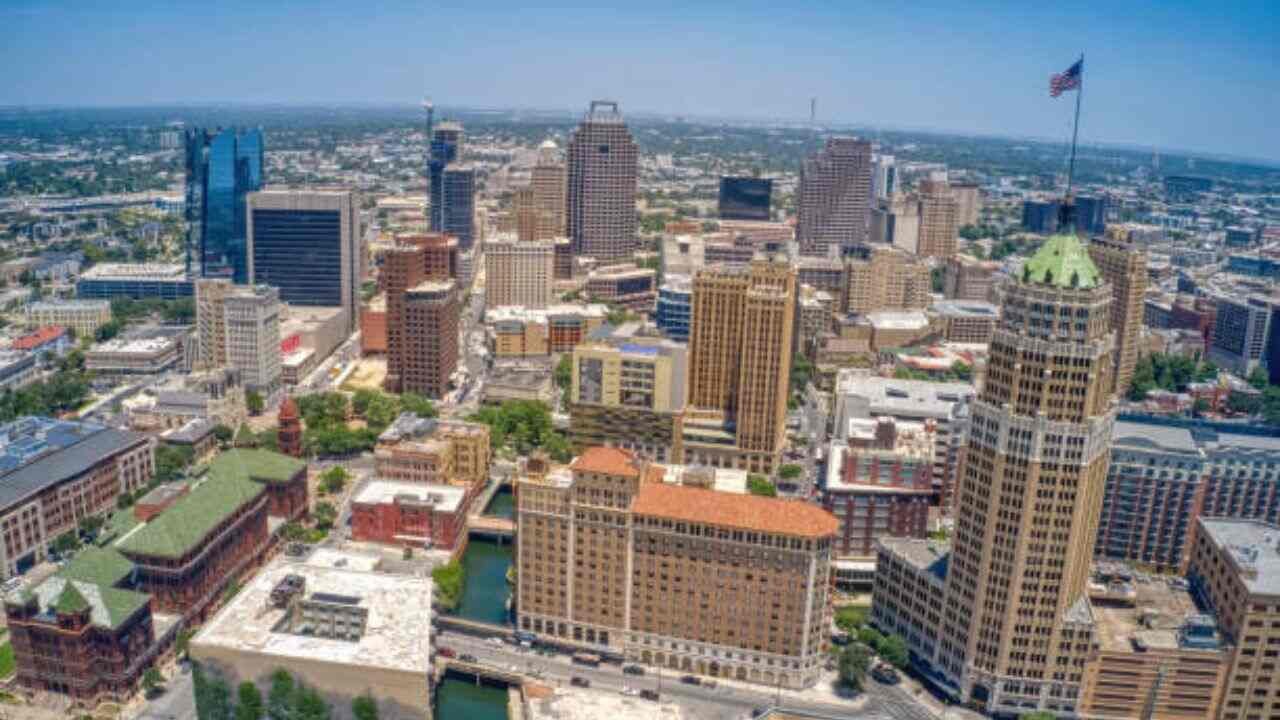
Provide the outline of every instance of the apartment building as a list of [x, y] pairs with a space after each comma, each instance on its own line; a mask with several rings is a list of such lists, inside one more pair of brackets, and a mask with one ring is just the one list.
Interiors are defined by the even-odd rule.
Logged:
[[567, 468], [534, 468], [518, 481], [517, 628], [542, 637], [575, 644], [670, 670], [791, 688], [811, 687], [822, 673], [830, 621], [829, 598], [831, 549], [837, 526], [833, 516], [811, 504], [665, 482], [666, 473], [625, 450], [589, 447]]
[[515, 237], [508, 235], [499, 237], [486, 243], [484, 257], [486, 274], [485, 279], [485, 307], [520, 306], [533, 309], [545, 308], [552, 302], [554, 275], [554, 244], [550, 241], [517, 241]]

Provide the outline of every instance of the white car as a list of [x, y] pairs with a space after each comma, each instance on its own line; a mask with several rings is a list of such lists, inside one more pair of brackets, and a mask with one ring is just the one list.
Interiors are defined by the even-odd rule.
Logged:
[[621, 692], [627, 696], [638, 696], [640, 691], [636, 688], [627, 686], [624, 686]]
[[504, 644], [502, 639], [498, 637], [490, 637], [485, 641], [491, 644], [498, 645], [502, 645]]

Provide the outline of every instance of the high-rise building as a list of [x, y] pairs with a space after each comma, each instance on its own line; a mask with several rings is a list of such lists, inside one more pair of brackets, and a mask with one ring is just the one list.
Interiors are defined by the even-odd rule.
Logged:
[[554, 243], [550, 241], [518, 242], [515, 237], [508, 235], [486, 243], [485, 252], [485, 307], [520, 306], [535, 309], [546, 308], [553, 299], [552, 287], [554, 280]]
[[[748, 268], [720, 268], [700, 271], [694, 278], [689, 346], [689, 376], [688, 405], [696, 411], [686, 414], [683, 439], [685, 462], [733, 466], [759, 473], [772, 473], [785, 440], [785, 425], [797, 292], [796, 270], [784, 260], [754, 259]], [[731, 432], [732, 447], [723, 442], [725, 431]]]
[[752, 177], [722, 177], [720, 182], [718, 210], [720, 218], [726, 220], [751, 220], [766, 221], [770, 219], [772, 180]]
[[278, 288], [282, 300], [292, 305], [342, 307], [346, 313], [347, 333], [355, 331], [362, 267], [360, 212], [356, 195], [349, 191], [257, 191], [248, 196], [248, 273], [253, 282]]
[[401, 245], [416, 247], [422, 251], [423, 269], [422, 279], [444, 280], [458, 278], [460, 260], [457, 239], [445, 233], [430, 232], [426, 233], [407, 233], [397, 235], [396, 242]]
[[956, 254], [958, 239], [958, 229], [959, 205], [947, 182], [940, 180], [925, 180], [920, 183], [919, 191], [920, 213], [919, 236], [916, 254], [922, 257], [931, 257], [944, 260]]
[[268, 397], [281, 386], [281, 304], [278, 291], [266, 285], [234, 286], [226, 279], [206, 279], [197, 281], [197, 333], [199, 352], [199, 366], [203, 368], [228, 367], [238, 371], [245, 388]]
[[550, 241], [565, 235], [567, 174], [565, 165], [554, 141], [548, 139], [539, 147], [538, 160], [531, 172], [529, 186], [516, 189], [513, 204], [513, 213], [515, 217], [515, 231], [520, 242], [541, 241]]
[[1089, 252], [1091, 258], [1114, 293], [1111, 309], [1111, 320], [1118, 347], [1115, 357], [1115, 370], [1113, 375], [1116, 393], [1121, 396], [1128, 392], [1136, 364], [1143, 323], [1143, 312], [1147, 281], [1147, 254], [1144, 247], [1133, 242], [1124, 226], [1117, 226], [1102, 236], [1096, 236], [1090, 241]]
[[976, 225], [979, 221], [982, 205], [982, 200], [978, 184], [970, 182], [953, 182], [950, 186], [952, 194], [956, 199], [958, 207], [958, 226], [969, 226]]
[[416, 286], [426, 280], [425, 265], [425, 249], [413, 244], [401, 242], [384, 251], [381, 277], [386, 297], [387, 374], [384, 387], [393, 392], [402, 392], [402, 379], [406, 371], [406, 366], [410, 359], [407, 329], [405, 325], [405, 297], [408, 289]]
[[1058, 201], [1047, 201], [1027, 200], [1023, 202], [1022, 217], [1022, 228], [1029, 232], [1048, 235], [1059, 230], [1058, 223], [1061, 206]]
[[630, 661], [659, 666], [675, 671], [790, 688], [811, 687], [822, 674], [830, 622], [830, 567], [836, 521], [829, 513], [807, 502], [760, 497], [723, 488], [704, 468], [669, 472], [621, 449], [597, 448], [586, 449], [569, 467], [547, 467], [544, 461], [533, 459], [518, 484], [516, 582], [517, 629], [542, 637], [623, 655]]
[[867, 259], [851, 259], [847, 264], [843, 308], [845, 312], [863, 314], [885, 310], [918, 310], [928, 307], [931, 282], [930, 268], [922, 259], [894, 247], [873, 245], [869, 249]]
[[635, 249], [637, 230], [636, 206], [638, 150], [616, 103], [611, 101], [592, 101], [586, 116], [570, 137], [567, 150], [567, 233], [572, 242], [575, 255], [592, 257], [603, 263], [629, 258]]
[[429, 146], [427, 167], [430, 198], [429, 209], [429, 226], [432, 231], [444, 231], [444, 211], [445, 207], [443, 174], [446, 167], [460, 159], [462, 154], [463, 130], [460, 124], [452, 122], [442, 122], [434, 128]]
[[919, 198], [914, 194], [897, 194], [890, 198], [879, 200], [871, 214], [871, 227], [869, 233], [869, 241], [873, 244], [885, 244], [894, 246], [911, 253], [915, 254], [919, 245], [921, 215]]
[[468, 253], [476, 242], [483, 240], [476, 218], [475, 197], [477, 186], [477, 171], [474, 165], [466, 164], [454, 164], [445, 168], [442, 174], [442, 223], [440, 227], [432, 229], [444, 232], [458, 239], [460, 253]]
[[404, 345], [399, 391], [417, 393], [429, 398], [438, 399], [448, 392], [451, 375], [456, 371], [459, 355], [458, 329], [461, 311], [461, 299], [456, 280], [427, 280], [405, 290], [403, 294], [402, 315], [389, 321], [399, 320], [403, 326], [400, 337]]
[[1073, 715], [1081, 703], [1086, 664], [1094, 647], [1094, 616], [1088, 594], [1092, 558], [1110, 453], [1114, 335], [1109, 328], [1112, 293], [1075, 235], [1055, 235], [1041, 246], [1006, 290], [1000, 325], [991, 341], [988, 370], [978, 398], [971, 404], [969, 432], [960, 463], [954, 539], [950, 555], [896, 557], [893, 544], [882, 544], [879, 561], [932, 580], [943, 592], [903, 600], [900, 577], [877, 579], [872, 616], [885, 630], [904, 633], [913, 652], [955, 697], [993, 713], [1021, 714], [1034, 709]]
[[1079, 196], [1074, 199], [1076, 210], [1076, 226], [1078, 231], [1088, 236], [1101, 235], [1106, 231], [1106, 215], [1108, 207], [1108, 195], [1099, 196]]
[[943, 283], [943, 294], [947, 299], [989, 302], [994, 299], [1001, 264], [997, 262], [979, 260], [965, 253], [959, 253], [949, 258], [944, 266]]
[[873, 154], [872, 159], [873, 170], [872, 183], [874, 199], [878, 201], [892, 198], [898, 190], [897, 169], [894, 156], [882, 154]]
[[1263, 364], [1268, 352], [1268, 337], [1276, 334], [1272, 329], [1273, 307], [1280, 303], [1265, 297], [1234, 297], [1220, 296], [1215, 299], [1216, 311], [1207, 359], [1242, 376], [1246, 376]]
[[806, 159], [802, 167], [796, 201], [798, 216], [796, 235], [802, 254], [826, 255], [831, 247], [842, 248], [867, 242], [871, 208], [872, 175], [870, 142], [848, 137], [828, 138], [823, 149]]
[[660, 286], [656, 308], [655, 323], [667, 336], [680, 342], [688, 342], [691, 313], [692, 285], [688, 276], [673, 275], [664, 278], [664, 283]]
[[186, 177], [186, 217], [188, 224], [187, 272], [205, 277], [227, 277], [238, 283], [249, 282], [246, 246], [246, 195], [263, 187], [263, 138], [261, 129], [242, 131], [227, 129], [211, 132], [201, 128], [192, 128], [185, 133]]

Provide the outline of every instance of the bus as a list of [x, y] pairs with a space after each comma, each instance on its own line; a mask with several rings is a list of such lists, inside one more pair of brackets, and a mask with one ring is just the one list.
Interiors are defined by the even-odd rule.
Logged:
[[575, 663], [591, 667], [595, 667], [599, 666], [601, 659], [598, 655], [584, 652], [573, 653], [572, 660]]

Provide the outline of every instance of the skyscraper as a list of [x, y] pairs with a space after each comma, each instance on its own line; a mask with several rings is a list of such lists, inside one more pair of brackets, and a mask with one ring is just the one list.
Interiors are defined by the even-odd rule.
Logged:
[[638, 150], [615, 101], [593, 101], [583, 120], [570, 137], [567, 150], [568, 189], [567, 194], [567, 229], [575, 255], [595, 257], [601, 264], [630, 257], [635, 248], [637, 229], [636, 206]]
[[485, 250], [485, 303], [486, 307], [521, 306], [533, 309], [543, 309], [552, 302], [554, 243], [550, 241], [520, 242], [509, 235], [487, 243]]
[[565, 235], [567, 176], [566, 167], [560, 152], [554, 141], [548, 139], [540, 145], [538, 161], [531, 172], [529, 199], [532, 207], [533, 221], [528, 237], [521, 233], [520, 241], [552, 240]]
[[387, 318], [387, 372], [385, 387], [392, 392], [416, 392], [432, 398], [440, 398], [447, 392], [450, 378], [457, 368], [458, 354], [458, 327], [461, 311], [461, 301], [457, 283], [450, 279], [429, 278], [427, 240], [433, 236], [421, 237], [422, 244], [407, 244], [404, 240], [384, 253], [383, 277], [386, 294]]
[[1114, 336], [1110, 329], [1112, 292], [1074, 234], [1049, 237], [1007, 289], [1001, 319], [990, 345], [988, 372], [978, 397], [970, 406], [970, 427], [960, 466], [952, 553], [919, 555], [892, 541], [881, 546], [880, 566], [903, 570], [933, 589], [910, 597], [899, 593], [904, 577], [877, 577], [872, 616], [886, 630], [904, 632], [914, 622], [925, 628], [907, 639], [912, 651], [961, 701], [973, 703], [993, 713], [1018, 715], [1034, 708], [1073, 715], [1080, 703], [1086, 663], [1094, 646], [1094, 618], [1087, 587], [1110, 454]]
[[1112, 289], [1111, 319], [1116, 338], [1115, 370], [1113, 375], [1116, 394], [1122, 395], [1128, 392], [1136, 364], [1142, 329], [1145, 294], [1147, 283], [1147, 254], [1144, 247], [1133, 242], [1128, 229], [1122, 225], [1107, 230], [1105, 236], [1093, 237], [1089, 246], [1090, 257]]
[[278, 289], [263, 285], [235, 286], [226, 277], [197, 280], [196, 287], [198, 366], [204, 368], [227, 367], [238, 371], [246, 389], [256, 391], [268, 397], [281, 386], [280, 318], [281, 304]]
[[402, 392], [402, 380], [409, 360], [407, 330], [404, 322], [405, 312], [405, 297], [408, 289], [422, 283], [426, 278], [426, 252], [423, 248], [400, 239], [398, 244], [384, 251], [381, 278], [386, 295], [387, 369], [385, 388], [392, 392]]
[[872, 156], [873, 168], [873, 195], [876, 201], [891, 199], [898, 190], [897, 171], [894, 155], [876, 154]]
[[248, 282], [248, 262], [246, 254], [246, 195], [261, 188], [263, 179], [263, 143], [261, 130], [254, 129], [241, 132], [233, 129], [210, 132], [199, 127], [186, 131], [186, 217], [188, 224], [187, 264], [189, 274], [197, 270], [202, 277], [227, 277], [240, 284]]
[[444, 228], [444, 191], [443, 174], [446, 167], [460, 158], [462, 149], [463, 130], [461, 125], [451, 122], [443, 122], [434, 128], [430, 142], [428, 161], [427, 165], [430, 197], [429, 210], [429, 225], [431, 230], [441, 232]]
[[452, 235], [458, 240], [460, 252], [464, 254], [468, 253], [479, 238], [477, 234], [475, 212], [476, 168], [469, 164], [452, 164], [444, 169], [441, 176], [441, 225], [431, 229]]
[[[796, 270], [789, 263], [758, 258], [747, 268], [727, 268], [701, 271], [694, 277], [689, 345], [689, 376], [688, 405], [696, 411], [687, 415], [684, 436], [686, 462], [736, 466], [753, 472], [772, 473], [783, 443], [797, 290]], [[717, 425], [720, 432], [732, 428], [734, 447], [716, 446], [707, 433], [715, 434]]]
[[349, 191], [266, 191], [251, 193], [248, 199], [248, 246], [249, 276], [256, 282], [278, 287], [282, 300], [292, 305], [342, 307], [347, 315], [347, 332], [353, 332], [356, 324], [361, 272], [361, 235], [359, 206], [354, 194]]
[[831, 247], [841, 248], [867, 242], [871, 205], [872, 178], [871, 143], [851, 137], [834, 137], [828, 139], [822, 150], [806, 159], [802, 167], [797, 198], [798, 217], [796, 235], [802, 254], [826, 255]]
[[772, 180], [752, 177], [721, 177], [718, 208], [720, 220], [755, 220], [766, 221], [770, 219]]
[[944, 260], [954, 255], [957, 250], [959, 205], [948, 183], [943, 180], [925, 180], [920, 183], [919, 237], [916, 252], [918, 256], [938, 258]]

